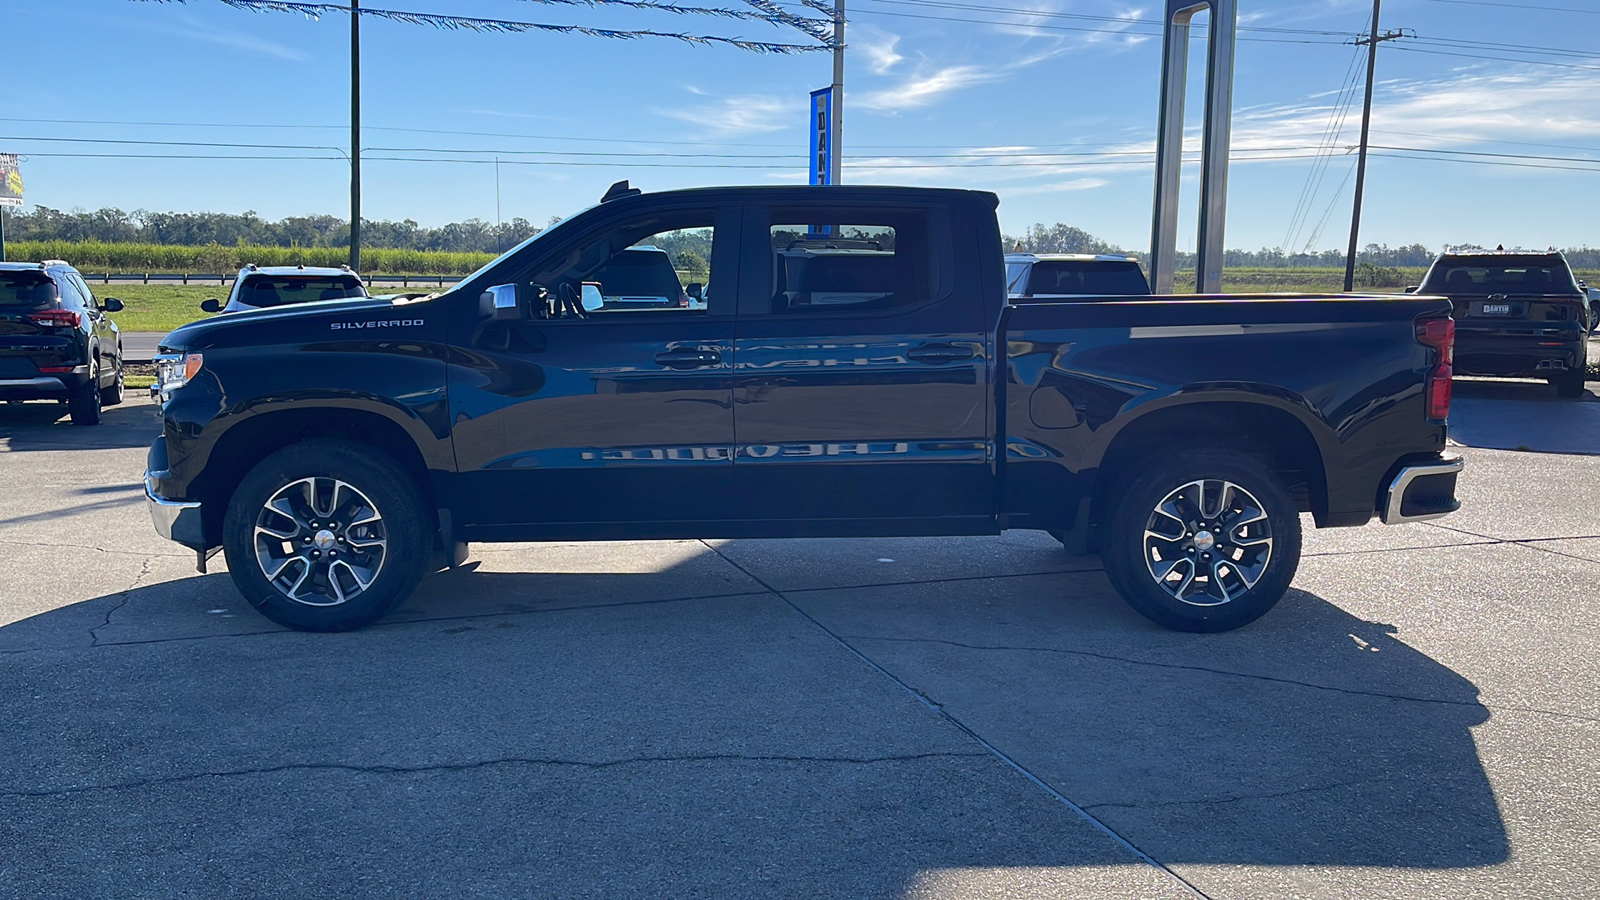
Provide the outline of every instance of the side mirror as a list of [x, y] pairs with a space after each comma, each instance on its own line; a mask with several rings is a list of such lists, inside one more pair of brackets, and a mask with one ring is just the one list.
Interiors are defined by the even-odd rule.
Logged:
[[480, 298], [480, 311], [485, 315], [497, 321], [519, 320], [525, 317], [525, 311], [518, 301], [517, 285], [512, 284], [493, 286], [484, 291]]
[[686, 290], [686, 294], [692, 299], [696, 301], [703, 301], [703, 285], [700, 283], [690, 283]]
[[120, 299], [114, 298], [104, 298], [102, 301], [102, 306], [105, 311], [113, 313], [124, 311], [124, 304]]
[[220, 313], [223, 307], [219, 299], [214, 298], [210, 298], [203, 301], [200, 306], [203, 311], [209, 313]]
[[605, 305], [601, 291], [601, 284], [596, 282], [584, 282], [581, 287], [580, 303], [585, 312], [591, 312], [599, 310]]

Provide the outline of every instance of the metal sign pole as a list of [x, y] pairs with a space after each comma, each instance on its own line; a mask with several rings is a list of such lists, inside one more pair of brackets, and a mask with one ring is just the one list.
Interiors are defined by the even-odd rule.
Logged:
[[359, 0], [351, 0], [351, 203], [350, 268], [360, 273], [361, 216], [360, 129], [360, 75]]
[[1187, 83], [1189, 30], [1193, 17], [1201, 11], [1210, 10], [1211, 28], [1208, 49], [1208, 86], [1204, 128], [1197, 281], [1198, 293], [1220, 293], [1224, 258], [1225, 225], [1237, 22], [1237, 0], [1167, 0], [1167, 19], [1157, 149], [1157, 171], [1150, 260], [1153, 289], [1158, 294], [1171, 293], [1175, 285], [1177, 228], [1183, 147], [1184, 106]]

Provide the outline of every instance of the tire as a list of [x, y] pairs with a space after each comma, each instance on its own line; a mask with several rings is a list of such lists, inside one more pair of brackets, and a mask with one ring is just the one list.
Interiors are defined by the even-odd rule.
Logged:
[[1581, 368], [1567, 371], [1551, 380], [1556, 388], [1558, 397], [1566, 399], [1574, 399], [1583, 397], [1586, 393], [1586, 373], [1585, 368]]
[[100, 363], [96, 357], [91, 364], [90, 377], [72, 393], [68, 401], [70, 418], [74, 425], [90, 426], [101, 424], [102, 394], [99, 384]]
[[1110, 582], [1136, 611], [1165, 628], [1188, 632], [1223, 632], [1254, 622], [1279, 602], [1296, 574], [1301, 551], [1301, 528], [1297, 507], [1281, 483], [1257, 460], [1240, 452], [1218, 449], [1175, 450], [1171, 459], [1154, 460], [1137, 470], [1110, 495], [1121, 497], [1102, 540], [1102, 557]]
[[242, 595], [267, 618], [294, 630], [335, 633], [365, 627], [382, 618], [410, 596], [432, 558], [433, 534], [426, 525], [428, 513], [415, 479], [395, 461], [368, 445], [334, 439], [310, 439], [271, 454], [245, 475], [228, 504], [223, 525], [223, 546], [231, 576]]
[[100, 390], [101, 406], [114, 406], [123, 402], [125, 395], [125, 383], [124, 368], [119, 346], [119, 353], [116, 365], [114, 383], [109, 387]]

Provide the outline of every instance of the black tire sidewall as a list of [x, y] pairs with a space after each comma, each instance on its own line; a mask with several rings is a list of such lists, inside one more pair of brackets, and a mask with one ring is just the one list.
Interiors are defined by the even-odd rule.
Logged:
[[119, 405], [125, 398], [125, 378], [123, 362], [119, 354], [116, 365], [114, 382], [111, 386], [101, 391], [101, 407]]
[[[223, 525], [223, 547], [231, 576], [239, 591], [256, 609], [273, 621], [296, 630], [323, 632], [348, 631], [374, 623], [406, 600], [424, 573], [432, 547], [416, 480], [400, 465], [371, 446], [332, 439], [312, 439], [278, 451], [263, 459], [243, 478], [228, 504]], [[372, 500], [383, 517], [388, 541], [384, 563], [373, 585], [353, 599], [335, 606], [310, 606], [287, 599], [270, 584], [256, 561], [253, 538], [257, 515], [263, 504], [287, 483], [311, 476], [334, 477], [351, 485]]]
[[91, 371], [87, 379], [69, 399], [68, 409], [72, 422], [76, 425], [95, 425], [101, 422], [102, 398], [99, 382], [100, 365], [97, 358], [91, 365]]
[[[1216, 632], [1232, 630], [1254, 622], [1279, 602], [1295, 576], [1301, 552], [1301, 531], [1298, 509], [1279, 480], [1254, 458], [1239, 452], [1219, 449], [1177, 450], [1173, 460], [1152, 460], [1123, 481], [1115, 495], [1121, 498], [1102, 540], [1102, 558], [1109, 580], [1131, 607], [1150, 620], [1169, 629], [1192, 632]], [[1235, 600], [1215, 606], [1196, 606], [1176, 600], [1157, 584], [1144, 559], [1144, 530], [1154, 506], [1179, 486], [1202, 478], [1229, 480], [1250, 493], [1266, 508], [1274, 542], [1272, 557], [1257, 584]]]

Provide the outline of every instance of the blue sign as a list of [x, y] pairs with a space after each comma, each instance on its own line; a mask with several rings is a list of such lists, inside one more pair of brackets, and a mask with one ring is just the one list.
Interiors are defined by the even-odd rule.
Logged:
[[832, 183], [832, 167], [834, 148], [833, 129], [833, 93], [831, 87], [811, 92], [810, 98], [810, 185], [828, 185]]

